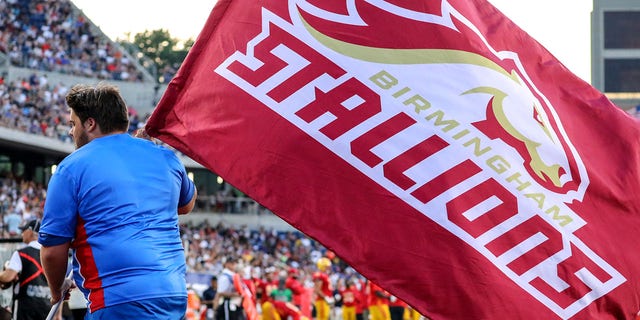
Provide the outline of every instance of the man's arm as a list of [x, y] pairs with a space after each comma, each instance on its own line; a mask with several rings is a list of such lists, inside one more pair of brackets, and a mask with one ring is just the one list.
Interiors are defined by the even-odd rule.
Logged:
[[305, 291], [303, 286], [299, 281], [295, 280], [290, 280], [286, 285], [292, 292], [292, 293], [296, 295], [300, 295], [304, 293], [304, 291]]
[[217, 310], [218, 306], [219, 306], [220, 294], [218, 293], [217, 292], [213, 299], [213, 310]]
[[385, 291], [379, 290], [377, 290], [374, 292], [377, 297], [385, 299], [389, 299], [391, 297]]
[[18, 273], [14, 270], [8, 268], [1, 272], [0, 273], [0, 283], [4, 284], [8, 284], [18, 279]]
[[13, 282], [18, 280], [19, 274], [22, 269], [22, 265], [20, 256], [18, 251], [14, 251], [10, 259], [4, 264], [2, 273], [0, 271], [0, 288], [5, 289], [11, 286]]
[[182, 206], [178, 208], [178, 214], [180, 215], [187, 214], [192, 211], [195, 205], [196, 200], [197, 196], [197, 188], [196, 190], [194, 186], [194, 191], [193, 195], [191, 199], [187, 204]]
[[69, 241], [59, 245], [45, 247], [44, 245], [41, 249], [41, 261], [48, 283], [51, 293], [51, 302], [55, 303], [62, 299], [61, 292], [66, 274], [68, 262], [68, 253], [70, 245]]
[[223, 292], [217, 293], [218, 298], [222, 297], [223, 298], [232, 298], [241, 297], [241, 296], [238, 292], [234, 291], [230, 291], [228, 292]]

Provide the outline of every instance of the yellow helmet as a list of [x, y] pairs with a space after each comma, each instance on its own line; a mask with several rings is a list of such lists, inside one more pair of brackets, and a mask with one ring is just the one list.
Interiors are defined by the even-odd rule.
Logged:
[[318, 269], [321, 271], [324, 271], [330, 267], [331, 267], [332, 263], [331, 262], [328, 258], [324, 257], [320, 258], [319, 258], [316, 264]]

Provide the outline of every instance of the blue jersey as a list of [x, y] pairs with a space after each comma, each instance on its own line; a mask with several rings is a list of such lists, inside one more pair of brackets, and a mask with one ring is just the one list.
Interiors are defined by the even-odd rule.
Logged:
[[179, 296], [187, 297], [185, 277], [186, 268], [184, 253], [180, 238], [177, 208], [189, 203], [195, 192], [193, 182], [188, 179], [183, 165], [172, 151], [156, 145], [149, 141], [132, 137], [127, 134], [115, 134], [95, 139], [72, 153], [61, 162], [49, 183], [39, 241], [45, 246], [56, 245], [70, 240], [74, 255], [74, 280], [90, 302], [89, 307], [92, 312], [107, 306], [144, 299]]

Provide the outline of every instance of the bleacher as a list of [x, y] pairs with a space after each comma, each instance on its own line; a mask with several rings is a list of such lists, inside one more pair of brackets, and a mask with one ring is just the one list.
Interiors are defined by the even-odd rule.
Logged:
[[62, 82], [66, 84], [84, 83], [94, 83], [100, 81], [108, 81], [117, 84], [127, 102], [142, 114], [149, 113], [166, 88], [166, 84], [158, 84], [155, 66], [143, 57], [135, 57], [117, 43], [108, 38], [84, 13], [69, 0], [44, 1], [27, 0], [0, 1], [0, 74], [7, 82], [27, 77], [34, 72], [47, 75], [52, 82]]
[[[143, 122], [146, 115], [150, 114], [166, 88], [166, 84], [158, 83], [154, 67], [149, 65], [149, 60], [139, 56], [135, 57], [117, 43], [108, 38], [91, 20], [69, 0], [44, 1], [40, 0], [10, 0], [0, 2], [0, 102], [4, 103], [0, 117], [0, 157], [12, 157], [11, 162], [23, 162], [36, 167], [37, 172], [29, 172], [26, 178], [39, 177], [46, 183], [50, 175], [50, 167], [75, 149], [67, 134], [66, 114], [60, 112], [53, 123], [48, 110], [52, 107], [33, 106], [44, 102], [29, 100], [44, 93], [50, 95], [58, 86], [66, 90], [76, 83], [93, 84], [102, 81], [107, 81], [118, 86], [129, 107], [139, 116], [133, 120]], [[226, 221], [258, 227], [264, 224], [282, 229], [291, 229], [288, 225], [249, 198], [225, 196], [221, 198], [219, 192], [200, 192], [198, 200], [197, 213], [185, 218], [200, 222], [209, 217], [211, 222]], [[63, 53], [55, 51], [57, 36], [68, 36], [66, 32], [75, 32], [74, 38], [95, 44], [90, 51], [98, 56], [86, 58], [86, 54], [78, 55], [77, 51], [88, 53], [87, 49], [66, 48]], [[134, 67], [137, 77], [122, 79], [120, 73], [108, 74], [100, 63], [111, 63], [119, 59]], [[188, 157], [178, 154], [189, 171], [203, 172], [208, 170]], [[79, 72], [72, 65], [82, 65], [82, 59], [94, 62], [85, 72]], [[13, 101], [13, 92], [20, 89], [26, 97], [26, 102]], [[64, 100], [59, 96], [53, 109], [63, 109]], [[19, 46], [29, 42], [33, 46], [24, 52]], [[43, 85], [32, 79], [47, 79]], [[7, 115], [23, 119], [7, 119]], [[215, 212], [215, 217], [205, 214]], [[225, 203], [233, 203], [238, 205], [229, 206]]]
[[[150, 113], [166, 88], [166, 85], [157, 85], [152, 83], [136, 82], [129, 82], [115, 81], [111, 80], [110, 83], [114, 83], [118, 86], [123, 97], [130, 107], [134, 107], [136, 111], [142, 115]], [[46, 75], [51, 83], [63, 83], [70, 87], [72, 85], [78, 83], [93, 84], [106, 80], [94, 78], [87, 78], [54, 72], [42, 71], [36, 71], [41, 75]], [[19, 80], [24, 78], [28, 78], [34, 73], [34, 69], [23, 68], [12, 66], [8, 66], [5, 81], [9, 82]], [[158, 86], [158, 90], [156, 92], [156, 86]]]

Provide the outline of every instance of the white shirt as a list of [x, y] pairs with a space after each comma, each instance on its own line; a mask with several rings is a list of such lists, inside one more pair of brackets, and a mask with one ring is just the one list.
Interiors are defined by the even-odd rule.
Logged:
[[224, 268], [221, 274], [218, 278], [217, 288], [217, 292], [221, 293], [226, 292], [231, 292], [235, 291], [233, 283], [233, 277], [235, 273], [230, 270], [226, 268]]
[[[19, 254], [18, 250], [14, 251], [11, 257], [7, 266], [8, 269], [11, 269], [19, 273], [22, 271], [22, 263]], [[41, 249], [41, 245], [39, 242], [35, 241], [31, 241], [28, 245], [29, 246], [35, 248], [39, 250]]]

